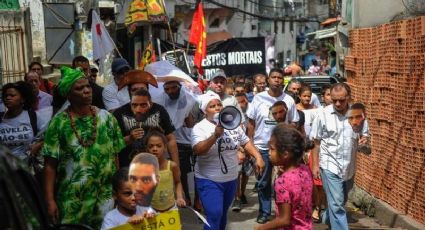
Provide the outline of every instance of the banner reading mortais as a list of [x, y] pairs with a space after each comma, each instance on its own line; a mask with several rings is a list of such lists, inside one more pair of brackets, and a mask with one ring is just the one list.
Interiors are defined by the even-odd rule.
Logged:
[[167, 17], [164, 6], [161, 0], [133, 0], [129, 7], [127, 14], [126, 13], [125, 25], [128, 26], [133, 23], [140, 22], [167, 22]]
[[143, 223], [138, 224], [136, 225], [126, 224], [110, 229], [113, 230], [181, 230], [181, 224], [180, 220], [179, 211], [177, 210], [172, 210], [170, 211], [161, 213], [152, 218], [148, 218], [144, 219]]

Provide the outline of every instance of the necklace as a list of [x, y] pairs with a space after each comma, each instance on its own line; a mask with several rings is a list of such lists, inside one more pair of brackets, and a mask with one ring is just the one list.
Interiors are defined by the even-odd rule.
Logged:
[[76, 128], [75, 122], [69, 108], [66, 111], [70, 119], [71, 127], [79, 143], [84, 147], [89, 147], [93, 145], [96, 138], [97, 129], [96, 113], [96, 109], [93, 107], [91, 107], [92, 123], [92, 134], [89, 140], [83, 140], [79, 135]]

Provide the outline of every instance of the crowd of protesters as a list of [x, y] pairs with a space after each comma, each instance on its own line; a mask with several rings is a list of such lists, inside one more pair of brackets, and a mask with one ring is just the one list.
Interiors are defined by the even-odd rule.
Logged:
[[[72, 67], [61, 67], [61, 78], [57, 85], [43, 78], [43, 65], [32, 62], [22, 81], [7, 84], [2, 87], [2, 100], [7, 110], [0, 114], [0, 143], [10, 149], [13, 154], [27, 162], [43, 189], [48, 213], [53, 222], [86, 224], [96, 229], [107, 229], [125, 223], [137, 223], [158, 213], [189, 206], [204, 213], [209, 224], [204, 229], [226, 229], [228, 209], [239, 212], [248, 201], [245, 192], [248, 180], [255, 175], [259, 206], [256, 229], [313, 229], [313, 222], [321, 221], [336, 229], [348, 229], [345, 206], [347, 194], [353, 184], [357, 147], [367, 141], [368, 131], [367, 122], [355, 130], [350, 122], [351, 88], [343, 82], [324, 86], [320, 95], [316, 95], [310, 86], [293, 77], [288, 84], [287, 92], [283, 91], [284, 75], [297, 76], [301, 71], [294, 62], [290, 72], [275, 67], [267, 74], [259, 73], [249, 77], [241, 76], [228, 77], [222, 69], [213, 75], [202, 95], [193, 96], [180, 81], [164, 82], [162, 94], [153, 98], [149, 92], [150, 87], [159, 87], [155, 77], [147, 72], [132, 69], [124, 58], [115, 58], [112, 64], [113, 81], [104, 88], [96, 84], [97, 69], [82, 55], [73, 59]], [[225, 106], [234, 106], [241, 114], [241, 124], [234, 130], [225, 129], [216, 118]], [[195, 197], [190, 196], [188, 174], [194, 171]], [[273, 200], [275, 204], [275, 218], [271, 218]], [[311, 69], [314, 73], [317, 63], [313, 63]]]

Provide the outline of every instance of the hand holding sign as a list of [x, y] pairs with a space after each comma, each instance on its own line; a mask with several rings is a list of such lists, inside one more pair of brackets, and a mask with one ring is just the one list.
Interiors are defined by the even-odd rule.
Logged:
[[128, 223], [111, 229], [114, 230], [147, 230], [145, 229], [154, 230], [177, 230], [181, 229], [181, 223], [180, 219], [179, 212], [178, 210], [172, 210], [170, 211], [161, 213], [157, 215], [150, 217], [149, 218], [146, 214], [140, 221], [140, 216], [139, 219], [140, 223], [136, 224], [132, 224]]

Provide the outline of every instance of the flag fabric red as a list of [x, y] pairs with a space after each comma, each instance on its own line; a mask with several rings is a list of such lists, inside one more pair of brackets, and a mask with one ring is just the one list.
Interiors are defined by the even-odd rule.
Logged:
[[198, 4], [193, 17], [190, 34], [189, 39], [189, 43], [195, 45], [196, 49], [194, 59], [194, 65], [198, 67], [198, 71], [202, 74], [203, 74], [202, 64], [202, 60], [205, 58], [206, 54], [206, 32], [204, 14], [201, 0]]
[[102, 34], [101, 28], [101, 24], [99, 23], [97, 24], [96, 25], [96, 32], [98, 36], [101, 36]]

